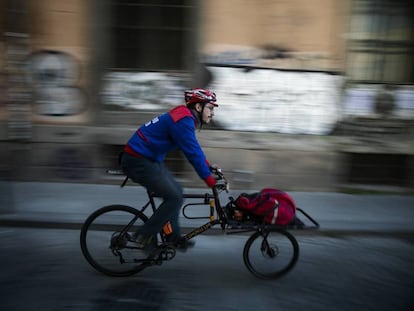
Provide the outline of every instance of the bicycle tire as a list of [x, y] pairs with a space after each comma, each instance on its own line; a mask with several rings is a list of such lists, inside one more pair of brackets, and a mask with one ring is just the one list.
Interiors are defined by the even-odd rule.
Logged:
[[[136, 220], [127, 231], [131, 233], [136, 231], [138, 227], [147, 221], [148, 217], [136, 209], [132, 207], [124, 205], [110, 205], [101, 208], [92, 213], [85, 221], [81, 229], [80, 238], [80, 242], [82, 253], [89, 264], [98, 271], [106, 275], [118, 277], [130, 276], [137, 273], [149, 265], [144, 261], [148, 256], [144, 252], [128, 247], [128, 236], [122, 234], [123, 230], [127, 227], [130, 221], [136, 217]], [[121, 258], [128, 261], [121, 263]]]
[[252, 234], [246, 242], [243, 252], [243, 257], [245, 265], [252, 274], [258, 278], [263, 279], [276, 279], [281, 277], [291, 270], [296, 264], [299, 257], [299, 246], [295, 237], [290, 233], [283, 229], [268, 228], [264, 230], [259, 230]]

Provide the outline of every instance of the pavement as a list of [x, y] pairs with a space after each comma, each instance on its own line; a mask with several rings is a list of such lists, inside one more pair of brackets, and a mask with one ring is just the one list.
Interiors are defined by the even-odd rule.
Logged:
[[[103, 206], [113, 204], [123, 204], [137, 207], [146, 197], [144, 189], [138, 186], [128, 186], [121, 188], [115, 185], [36, 182], [2, 182], [0, 184], [0, 226], [49, 228], [60, 229], [80, 229], [83, 222], [93, 211]], [[298, 192], [292, 191], [291, 194], [298, 206], [318, 222], [320, 226], [318, 230], [297, 230], [297, 232], [309, 232], [322, 235], [356, 235], [360, 234], [377, 235], [405, 235], [414, 236], [414, 195], [398, 194], [351, 194], [328, 192]], [[181, 216], [180, 223], [184, 230], [189, 230], [206, 223], [207, 219], [187, 219]], [[193, 216], [208, 216], [209, 206], [194, 206], [189, 208], [187, 213]], [[223, 193], [221, 196], [222, 202], [226, 202], [229, 196], [237, 197], [241, 190], [232, 190], [229, 194]], [[208, 193], [208, 188], [202, 189], [187, 188], [185, 192], [198, 193]], [[222, 231], [218, 226], [204, 233], [218, 233]], [[299, 215], [302, 220], [306, 220], [303, 216]]]

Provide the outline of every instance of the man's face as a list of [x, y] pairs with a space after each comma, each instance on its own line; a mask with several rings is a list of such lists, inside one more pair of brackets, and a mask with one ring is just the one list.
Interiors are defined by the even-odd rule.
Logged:
[[199, 104], [198, 104], [197, 111], [201, 112], [202, 110], [202, 119], [203, 123], [208, 124], [209, 124], [212, 119], [214, 115], [214, 105], [210, 104], [207, 104], [204, 106], [204, 110], [203, 110], [201, 105]]

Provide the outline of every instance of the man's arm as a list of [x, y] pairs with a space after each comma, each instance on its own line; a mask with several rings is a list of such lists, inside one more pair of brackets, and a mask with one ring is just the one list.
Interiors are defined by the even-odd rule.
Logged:
[[195, 132], [194, 120], [190, 117], [186, 117], [173, 124], [173, 128], [171, 132], [171, 136], [177, 145], [183, 152], [187, 159], [192, 165], [200, 177], [210, 187], [214, 186], [217, 183], [213, 175], [212, 175], [209, 167], [209, 163], [196, 137]]

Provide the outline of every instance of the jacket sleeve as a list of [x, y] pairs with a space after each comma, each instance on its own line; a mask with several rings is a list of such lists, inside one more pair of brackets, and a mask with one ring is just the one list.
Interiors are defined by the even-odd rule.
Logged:
[[201, 179], [203, 179], [209, 187], [214, 186], [216, 182], [215, 178], [212, 176], [207, 159], [196, 137], [195, 133], [195, 129], [194, 120], [189, 117], [185, 117], [177, 122], [173, 123], [171, 131], [171, 136], [174, 141], [180, 149], [181, 149], [188, 160], [194, 168]]

